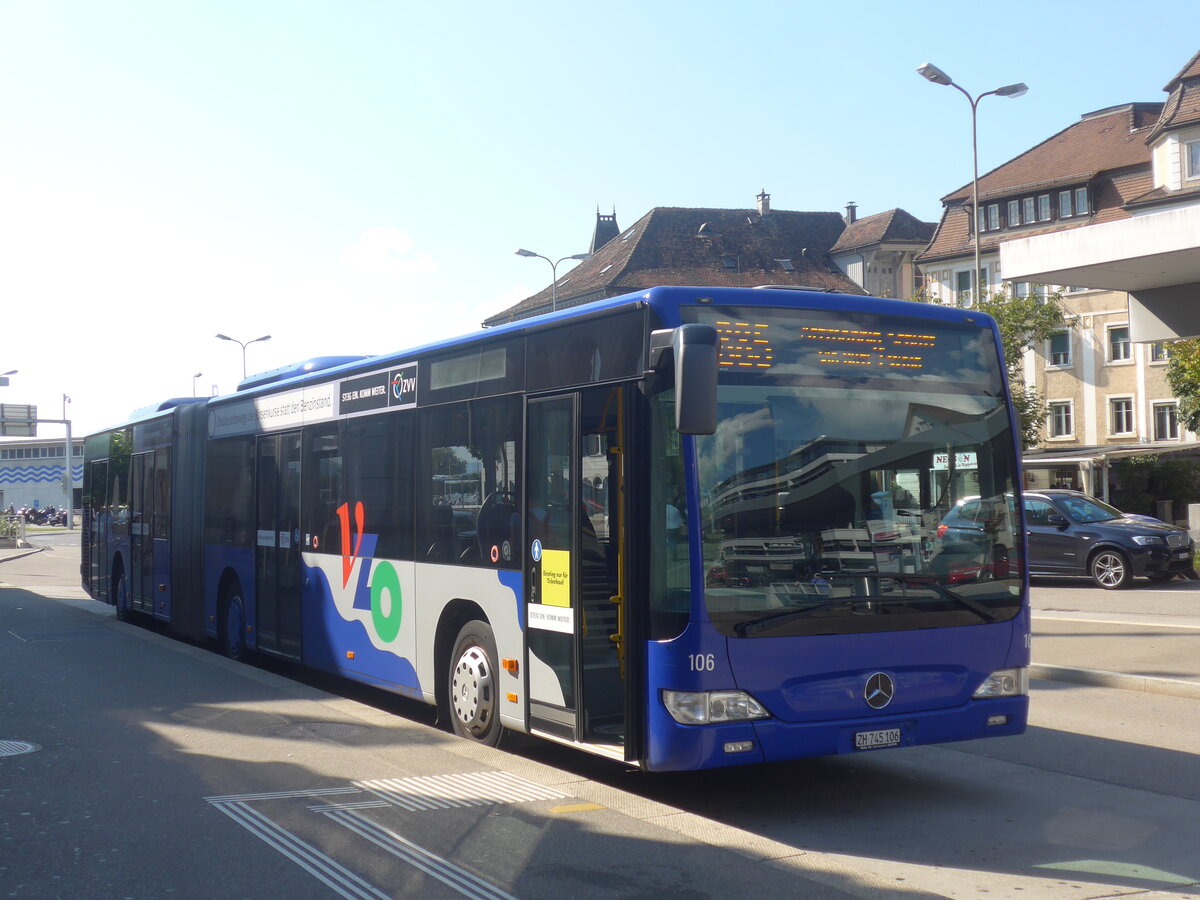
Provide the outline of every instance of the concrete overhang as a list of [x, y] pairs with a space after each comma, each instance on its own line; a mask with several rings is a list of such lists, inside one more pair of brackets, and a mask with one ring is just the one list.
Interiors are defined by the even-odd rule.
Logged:
[[1001, 270], [1006, 281], [1021, 281], [1129, 292], [1131, 339], [1141, 342], [1200, 336], [1200, 204], [1148, 213], [1123, 220], [1008, 241], [1000, 244]]

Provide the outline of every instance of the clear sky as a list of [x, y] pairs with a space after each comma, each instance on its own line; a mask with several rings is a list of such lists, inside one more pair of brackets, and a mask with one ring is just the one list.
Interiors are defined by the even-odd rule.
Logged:
[[[476, 328], [481, 319], [549, 284], [550, 265], [513, 254], [521, 246], [555, 259], [587, 250], [598, 205], [624, 228], [655, 206], [750, 208], [763, 188], [777, 209], [842, 211], [853, 200], [863, 215], [900, 207], [929, 222], [940, 217], [940, 198], [971, 180], [970, 112], [964, 96], [915, 75], [916, 66], [931, 60], [973, 94], [1023, 80], [1030, 92], [1020, 99], [985, 98], [978, 109], [981, 175], [1096, 109], [1132, 101], [1162, 101], [1162, 88], [1200, 47], [1194, 0], [972, 3], [665, 2], [661, 0], [493, 3], [128, 0], [0, 0], [0, 372], [18, 368], [0, 402], [37, 404], [42, 418], [60, 418], [66, 393], [75, 434], [95, 431], [167, 397], [232, 392], [241, 376], [241, 349], [213, 336], [274, 337], [247, 349], [251, 373], [320, 355], [388, 352]], [[41, 437], [61, 437], [61, 426], [43, 426]]]

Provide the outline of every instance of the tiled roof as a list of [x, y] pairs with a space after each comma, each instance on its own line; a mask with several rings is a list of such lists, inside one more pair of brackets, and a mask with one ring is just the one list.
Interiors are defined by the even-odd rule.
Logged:
[[[1081, 120], [979, 178], [980, 198], [1031, 190], [1064, 180], [1083, 182], [1101, 172], [1149, 163], [1150, 155], [1145, 143], [1149, 128], [1154, 126], [1163, 107], [1162, 103], [1131, 103], [1086, 114]], [[972, 184], [967, 184], [942, 198], [944, 205], [971, 198]]]
[[921, 222], [903, 209], [895, 209], [862, 218], [846, 226], [833, 248], [833, 252], [853, 250], [888, 241], [928, 244], [936, 227], [934, 223]]
[[1200, 52], [1197, 52], [1182, 69], [1162, 90], [1169, 93], [1177, 83], [1183, 80], [1200, 77]]
[[[846, 226], [840, 213], [773, 210], [761, 216], [754, 210], [666, 208], [656, 207], [561, 278], [557, 284], [557, 306], [564, 307], [660, 285], [751, 286], [767, 284], [795, 285], [858, 294], [865, 292], [840, 272], [827, 255]], [[548, 311], [552, 303], [550, 286], [483, 322], [490, 326]]]
[[1154, 141], [1164, 132], [1200, 122], [1200, 53], [1196, 54], [1188, 64], [1165, 88], [1169, 95], [1156, 126], [1146, 140], [1149, 144]]
[[[1148, 159], [1145, 165], [1102, 175], [1090, 183], [1092, 214], [1065, 219], [1056, 219], [1044, 223], [983, 233], [980, 246], [983, 253], [993, 250], [1004, 241], [1061, 231], [1131, 217], [1125, 206], [1150, 190], [1152, 186], [1152, 175]], [[969, 223], [968, 206], [960, 203], [946, 209], [935, 235], [928, 248], [917, 258], [923, 263], [962, 256], [973, 252], [972, 238], [968, 228]]]
[[[1130, 217], [1125, 205], [1152, 189], [1151, 152], [1145, 141], [1163, 105], [1155, 103], [1134, 103], [1110, 108], [1083, 116], [1081, 120], [980, 178], [980, 205], [1078, 185], [1089, 186], [1092, 214], [985, 233], [981, 237], [981, 250], [986, 251], [1007, 240], [1080, 227]], [[965, 255], [973, 251], [968, 210], [972, 191], [970, 184], [942, 198], [946, 209], [929, 246], [919, 259], [922, 263]]]
[[1161, 203], [1170, 203], [1185, 199], [1192, 199], [1200, 195], [1200, 185], [1175, 190], [1171, 190], [1161, 187], [1157, 187], [1138, 196], [1129, 202], [1130, 207], [1150, 206]]

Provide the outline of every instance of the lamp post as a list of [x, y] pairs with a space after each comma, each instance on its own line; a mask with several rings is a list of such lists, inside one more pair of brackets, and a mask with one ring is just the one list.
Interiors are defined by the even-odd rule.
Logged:
[[266, 335], [244, 342], [238, 340], [223, 334], [216, 334], [215, 337], [222, 340], [229, 341], [239, 344], [242, 348], [243, 370], [243, 378], [247, 376], [246, 363], [246, 347], [250, 344], [257, 342], [266, 341], [271, 339], [271, 335]]
[[18, 370], [10, 370], [0, 375], [0, 387], [8, 386], [9, 381], [7, 376], [18, 374]]
[[[1018, 97], [1024, 95], [1028, 89], [1024, 83], [1015, 83], [982, 93], [975, 97], [951, 79], [947, 74], [931, 63], [925, 63], [915, 70], [923, 77], [935, 84], [954, 87], [966, 97], [971, 107], [972, 144], [973, 162], [972, 193], [972, 215], [975, 220], [973, 226], [974, 242], [974, 275], [973, 292], [976, 297], [982, 297], [982, 269], [980, 259], [980, 217], [978, 195], [977, 109], [978, 104], [985, 96]], [[969, 220], [968, 227], [972, 228]]]
[[515, 253], [520, 256], [541, 258], [547, 261], [552, 266], [552, 311], [556, 311], [556, 290], [557, 278], [556, 271], [557, 265], [567, 260], [573, 260], [582, 261], [591, 258], [591, 253], [583, 253], [566, 256], [554, 261], [545, 256], [526, 249], [518, 249]]
[[192, 376], [193, 380], [193, 391], [192, 396], [195, 397], [196, 395], [196, 380], [204, 374], [201, 372], [197, 372]]

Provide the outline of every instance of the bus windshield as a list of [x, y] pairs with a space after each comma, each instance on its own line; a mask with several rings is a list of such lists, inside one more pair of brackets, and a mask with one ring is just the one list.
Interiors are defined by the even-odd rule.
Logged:
[[[707, 610], [714, 627], [731, 638], [889, 631], [987, 623], [1011, 619], [1019, 611], [1022, 589], [1019, 522], [1004, 495], [1014, 490], [1018, 463], [993, 332], [968, 322], [932, 322], [846, 311], [709, 307], [698, 310], [695, 319], [715, 326], [721, 338], [718, 429], [695, 440]], [[990, 513], [969, 523], [943, 523], [959, 499], [981, 497]]]

